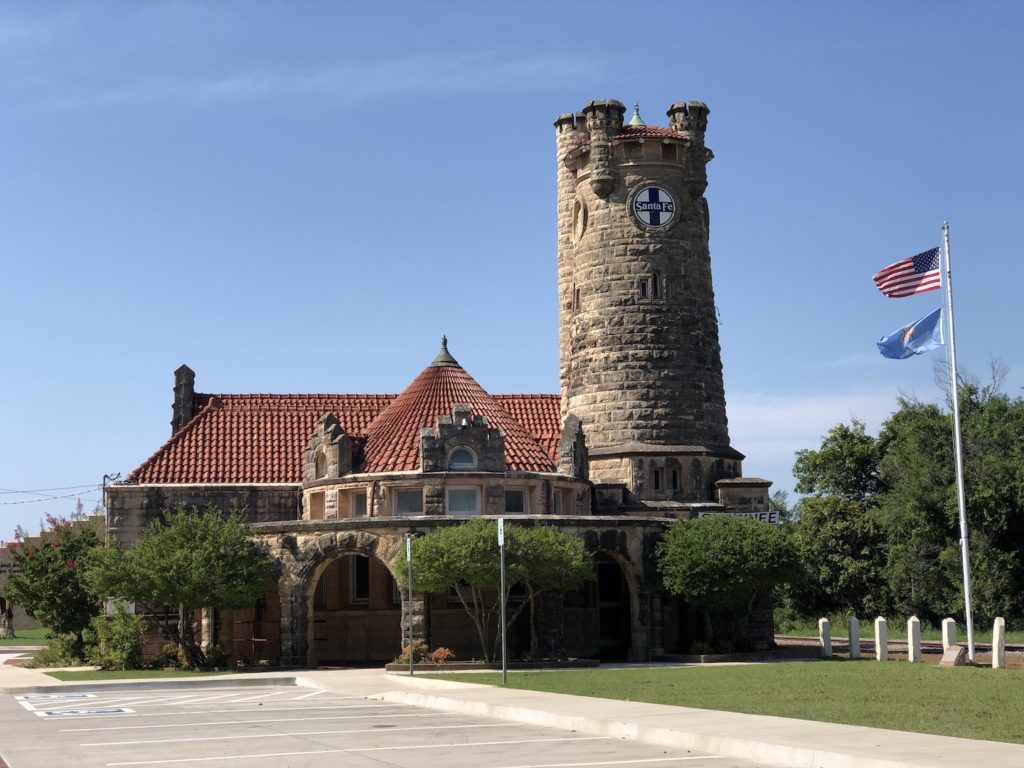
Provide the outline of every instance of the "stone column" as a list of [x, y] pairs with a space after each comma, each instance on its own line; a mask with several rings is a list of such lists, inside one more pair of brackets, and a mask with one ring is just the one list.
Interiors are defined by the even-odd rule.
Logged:
[[884, 617], [878, 616], [875, 621], [874, 626], [875, 652], [876, 660], [885, 662], [888, 658], [888, 642], [887, 623]]
[[559, 659], [562, 654], [563, 646], [563, 600], [564, 594], [562, 590], [552, 590], [539, 593], [535, 599], [534, 608], [534, 616], [537, 639], [537, 646], [536, 651], [538, 658], [547, 661], [554, 661]]
[[955, 620], [952, 618], [945, 618], [942, 622], [942, 637], [943, 651], [945, 652], [951, 647], [957, 644], [957, 633]]
[[993, 631], [992, 652], [992, 658], [991, 665], [993, 669], [1006, 669], [1005, 652], [1005, 621], [1003, 617], [997, 617], [994, 621]]
[[922, 660], [920, 627], [920, 622], [917, 616], [911, 616], [907, 623], [908, 662], [919, 662]]
[[281, 663], [284, 665], [305, 666], [317, 660], [308, 658], [308, 610], [301, 580], [282, 577], [279, 583], [279, 589], [281, 613]]
[[204, 653], [208, 653], [215, 642], [214, 635], [215, 631], [214, 611], [212, 608], [203, 608], [201, 611], [201, 639], [200, 646]]
[[[429, 593], [414, 591], [412, 597], [412, 637], [414, 643], [423, 643], [429, 647], [430, 643], [429, 620]], [[401, 647], [405, 648], [409, 643], [409, 625], [410, 615], [408, 589], [401, 590], [402, 600], [401, 633]]]
[[829, 619], [825, 618], [820, 618], [818, 624], [819, 642], [822, 649], [822, 656], [825, 658], [832, 658], [832, 647], [830, 625]]
[[860, 623], [856, 616], [851, 616], [848, 621], [848, 633], [849, 655], [850, 659], [860, 659]]
[[628, 660], [634, 662], [646, 662], [650, 660], [650, 619], [652, 595], [650, 591], [637, 589], [636, 592], [638, 604], [636, 618], [632, 623], [631, 646], [628, 652]]

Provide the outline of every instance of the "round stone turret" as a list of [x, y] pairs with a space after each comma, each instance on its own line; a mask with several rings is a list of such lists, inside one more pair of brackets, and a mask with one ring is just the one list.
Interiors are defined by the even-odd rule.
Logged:
[[[582, 423], [591, 460], [591, 478], [599, 482], [624, 482], [641, 498], [659, 497], [674, 482], [680, 500], [707, 498], [716, 479], [739, 475], [741, 455], [730, 448], [708, 242], [708, 209], [703, 195], [707, 182], [705, 166], [713, 154], [703, 146], [708, 110], [702, 102], [680, 102], [668, 109], [669, 127], [646, 125], [641, 119], [624, 126], [622, 102], [605, 100], [588, 102], [580, 115], [563, 115], [556, 123], [558, 161], [560, 366], [564, 416], [575, 415]], [[652, 466], [663, 467], [664, 473], [654, 478]], [[651, 464], [651, 457], [673, 460]]]

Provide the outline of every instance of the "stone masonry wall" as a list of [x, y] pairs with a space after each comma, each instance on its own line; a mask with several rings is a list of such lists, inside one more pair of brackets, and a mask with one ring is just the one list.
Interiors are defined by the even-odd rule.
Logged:
[[[706, 108], [694, 102], [690, 113], [670, 110], [672, 128], [690, 137], [689, 143], [673, 142], [679, 154], [653, 157], [648, 149], [608, 140], [621, 126], [621, 103], [592, 101], [584, 110], [586, 118], [564, 116], [556, 123], [559, 155], [559, 302], [564, 410], [582, 419], [590, 450], [630, 443], [724, 447], [729, 446], [717, 322], [712, 283], [704, 191], [706, 184], [705, 165], [711, 154], [702, 145]], [[669, 190], [677, 205], [673, 223], [661, 231], [639, 227], [629, 211], [630, 195], [649, 182]], [[649, 281], [647, 299], [640, 296], [639, 283], [659, 274], [659, 296], [655, 298]], [[579, 150], [589, 134], [592, 146], [589, 153]], [[648, 139], [652, 147], [662, 142]]]

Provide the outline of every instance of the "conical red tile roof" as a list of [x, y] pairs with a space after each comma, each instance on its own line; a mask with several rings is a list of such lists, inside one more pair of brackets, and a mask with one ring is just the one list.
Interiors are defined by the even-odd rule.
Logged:
[[500, 429], [504, 435], [506, 464], [509, 470], [518, 471], [553, 472], [556, 468], [552, 458], [533, 435], [502, 406], [497, 399], [492, 397], [448, 354], [446, 348], [367, 428], [362, 471], [371, 473], [420, 470], [420, 430], [425, 427], [435, 427], [438, 416], [451, 416], [455, 405], [468, 405], [474, 414], [485, 418], [489, 427]]

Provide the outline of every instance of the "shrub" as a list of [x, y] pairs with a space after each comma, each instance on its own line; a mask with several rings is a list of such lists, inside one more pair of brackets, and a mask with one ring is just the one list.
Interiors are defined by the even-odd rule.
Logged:
[[178, 647], [175, 643], [166, 643], [161, 647], [160, 651], [152, 661], [152, 666], [159, 669], [168, 668], [176, 668], [182, 665]]
[[143, 646], [145, 638], [145, 627], [141, 616], [129, 614], [120, 606], [113, 617], [100, 616], [93, 619], [92, 627], [96, 637], [96, 644], [87, 650], [87, 657], [90, 662], [105, 669], [115, 669], [119, 670], [136, 669], [141, 666]]
[[[422, 642], [416, 642], [411, 646], [412, 652], [413, 663], [424, 663], [430, 659], [430, 655], [427, 644]], [[395, 663], [404, 664], [408, 664], [410, 660], [410, 645], [404, 645], [401, 654], [395, 659]]]
[[66, 634], [53, 636], [48, 639], [46, 647], [36, 651], [32, 658], [24, 666], [31, 668], [44, 668], [82, 665], [82, 660], [80, 654], [82, 646], [75, 635]]
[[445, 647], [439, 647], [430, 653], [430, 658], [433, 663], [439, 665], [443, 665], [455, 656], [454, 652], [450, 649]]

